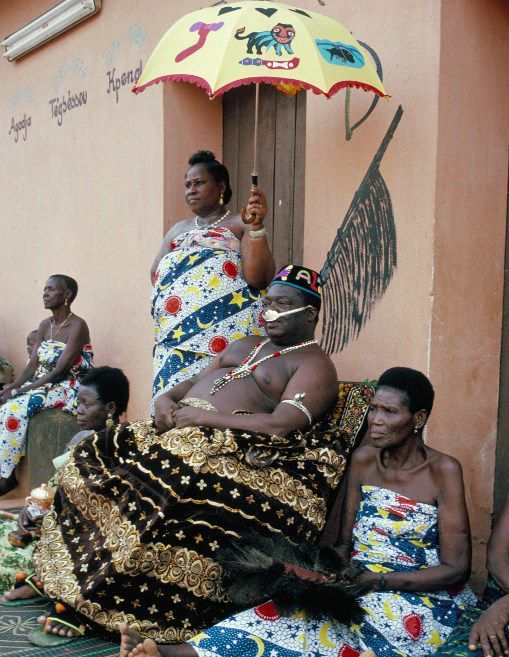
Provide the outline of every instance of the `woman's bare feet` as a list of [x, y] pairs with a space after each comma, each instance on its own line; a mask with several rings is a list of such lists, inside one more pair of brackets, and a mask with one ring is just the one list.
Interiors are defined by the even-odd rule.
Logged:
[[120, 626], [121, 640], [120, 657], [128, 657], [136, 646], [140, 645], [143, 641], [142, 637], [137, 634], [125, 623]]
[[47, 618], [50, 612], [46, 611], [37, 618], [38, 625], [44, 626], [45, 633], [50, 633], [65, 637], [75, 637], [82, 636], [82, 634], [71, 628], [57, 621], [47, 621]]
[[33, 598], [34, 597], [38, 597], [37, 593], [29, 584], [25, 584], [17, 588], [5, 591], [2, 598], [3, 600], [10, 601]]
[[46, 621], [44, 628], [45, 633], [50, 633], [64, 637], [78, 637], [83, 636], [81, 633], [74, 629], [57, 621]]

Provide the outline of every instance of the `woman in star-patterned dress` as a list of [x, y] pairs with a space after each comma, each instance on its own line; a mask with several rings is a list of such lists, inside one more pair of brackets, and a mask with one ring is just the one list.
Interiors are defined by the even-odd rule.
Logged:
[[275, 267], [263, 223], [267, 210], [266, 198], [260, 190], [253, 190], [247, 206], [247, 213], [255, 216], [254, 222], [248, 225], [243, 222], [240, 215], [231, 213], [226, 207], [232, 196], [227, 169], [210, 152], [200, 151], [189, 158], [190, 167], [185, 178], [185, 198], [195, 217], [177, 222], [167, 234], [151, 268], [152, 292], [152, 311], [155, 327], [153, 398], [158, 396], [198, 373], [231, 342], [246, 335], [260, 334], [263, 330], [259, 317], [261, 310], [261, 295], [274, 275]]
[[[475, 597], [466, 584], [470, 571], [471, 547], [461, 468], [456, 460], [425, 445], [422, 432], [433, 403], [433, 388], [424, 374], [407, 368], [393, 368], [382, 375], [368, 415], [371, 444], [354, 452], [350, 468], [339, 550], [362, 570], [360, 574], [348, 568], [343, 574], [369, 586], [370, 590], [358, 600], [365, 614], [359, 622], [347, 625], [308, 609], [284, 618], [278, 611], [277, 604], [270, 600], [254, 608], [234, 615], [200, 633], [178, 652], [147, 640], [125, 655], [142, 655], [217, 657], [356, 657], [366, 650], [372, 650], [377, 657], [425, 657], [434, 653], [447, 638], [465, 606], [475, 602]], [[130, 646], [127, 637], [122, 645]]]
[[52, 316], [43, 320], [38, 329], [36, 341], [27, 366], [14, 381], [0, 393], [0, 496], [16, 486], [15, 467], [25, 451], [25, 444], [29, 421], [33, 415], [43, 410], [55, 408], [74, 413], [74, 405], [80, 380], [93, 366], [93, 355], [88, 326], [85, 321], [70, 310], [79, 288], [73, 278], [63, 275], [52, 275], [46, 283], [43, 295], [44, 307], [52, 312]]

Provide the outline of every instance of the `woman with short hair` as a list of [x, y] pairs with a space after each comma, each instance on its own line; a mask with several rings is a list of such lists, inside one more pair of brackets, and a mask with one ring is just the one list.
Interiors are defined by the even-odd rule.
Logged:
[[30, 418], [39, 411], [56, 408], [69, 412], [73, 412], [80, 379], [93, 367], [93, 355], [88, 326], [84, 320], [73, 313], [70, 308], [78, 292], [77, 282], [69, 276], [59, 274], [50, 276], [46, 283], [43, 295], [44, 307], [53, 314], [42, 321], [38, 329], [36, 341], [27, 366], [15, 380], [0, 393], [0, 496], [16, 487], [15, 467], [25, 452], [26, 435]]
[[158, 396], [198, 373], [231, 342], [238, 338], [253, 334], [260, 334], [261, 291], [270, 283], [276, 269], [263, 224], [267, 211], [267, 203], [262, 190], [253, 189], [245, 212], [255, 217], [250, 225], [243, 223], [240, 214], [233, 214], [227, 207], [232, 195], [227, 168], [209, 151], [198, 151], [189, 158], [190, 167], [185, 176], [185, 198], [195, 217], [179, 221], [167, 233], [152, 265], [151, 278], [153, 284], [152, 307], [155, 329], [153, 397]]

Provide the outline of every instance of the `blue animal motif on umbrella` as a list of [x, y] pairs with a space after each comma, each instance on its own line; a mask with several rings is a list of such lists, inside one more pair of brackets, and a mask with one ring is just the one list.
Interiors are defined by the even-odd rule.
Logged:
[[335, 42], [325, 39], [316, 39], [316, 44], [320, 53], [326, 62], [340, 66], [347, 66], [357, 68], [362, 68], [365, 63], [364, 57], [360, 51], [353, 46], [339, 42]]
[[262, 55], [262, 48], [265, 47], [265, 53], [272, 47], [278, 56], [282, 56], [282, 49], [284, 48], [288, 54], [294, 54], [290, 45], [295, 36], [295, 30], [292, 25], [278, 23], [269, 31], [253, 31], [243, 37], [246, 27], [238, 28], [235, 34], [235, 39], [240, 40], [247, 40], [247, 54], [253, 54], [253, 47], [258, 55]]

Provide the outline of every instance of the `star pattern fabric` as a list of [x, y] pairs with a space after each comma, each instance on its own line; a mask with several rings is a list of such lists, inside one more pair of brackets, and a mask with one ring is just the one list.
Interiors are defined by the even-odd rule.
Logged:
[[[66, 377], [62, 380], [55, 384], [48, 384], [32, 390], [25, 394], [10, 398], [7, 402], [0, 407], [0, 476], [8, 477], [11, 473], [20, 459], [25, 453], [26, 436], [30, 418], [35, 414], [43, 410], [52, 409], [59, 409], [70, 412], [75, 412], [75, 404], [80, 380], [93, 366], [93, 356], [92, 345], [84, 345], [83, 351]], [[39, 365], [34, 381], [42, 377], [54, 369], [62, 352], [67, 347], [65, 343], [54, 340], [44, 340], [38, 349]]]
[[152, 314], [155, 324], [155, 344], [153, 352], [154, 373], [153, 392], [154, 399], [179, 383], [197, 374], [208, 365], [211, 359], [223, 351], [232, 341], [248, 335], [264, 333], [260, 318], [262, 293], [247, 285], [242, 273], [242, 259], [240, 242], [230, 230], [222, 227], [201, 227], [181, 234], [171, 243], [171, 251], [163, 257], [158, 267], [152, 293]]
[[[360, 598], [360, 603], [366, 614], [360, 623], [347, 626], [325, 616], [313, 617], [302, 611], [288, 617], [282, 617], [272, 601], [235, 615], [208, 629], [190, 641], [199, 657], [259, 657], [263, 654], [274, 657], [357, 657], [364, 650], [370, 649], [379, 657], [425, 657], [434, 653], [447, 639], [463, 610], [469, 605], [475, 604], [475, 597], [468, 586], [459, 591], [437, 591], [425, 594], [392, 591], [370, 592]], [[430, 505], [414, 501], [391, 490], [364, 485], [353, 534], [354, 544], [353, 558], [369, 570], [376, 572], [404, 572], [439, 565], [438, 508]]]

